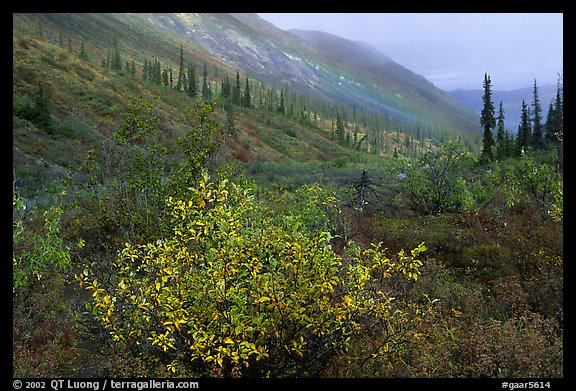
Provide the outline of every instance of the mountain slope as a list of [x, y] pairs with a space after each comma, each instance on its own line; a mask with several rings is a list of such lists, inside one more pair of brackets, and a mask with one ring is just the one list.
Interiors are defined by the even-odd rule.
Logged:
[[[190, 126], [189, 108], [203, 101], [199, 98], [192, 99], [184, 93], [143, 78], [143, 62], [161, 58], [162, 68], [174, 70], [174, 85], [176, 85], [179, 49], [182, 44], [187, 61], [193, 58], [198, 70], [204, 60], [210, 65], [212, 85], [220, 84], [224, 75], [233, 75], [236, 70], [221, 60], [206, 53], [183, 37], [166, 33], [159, 25], [139, 22], [147, 15], [73, 14], [13, 14], [13, 170], [15, 186], [31, 194], [44, 191], [49, 181], [66, 178], [68, 168], [75, 169], [82, 164], [89, 150], [95, 150], [99, 155], [112, 144], [112, 135], [122, 121], [132, 103], [140, 99], [151, 103], [160, 122], [158, 127], [162, 137], [172, 141]], [[233, 155], [238, 161], [291, 161], [348, 159], [357, 152], [333, 142], [325, 132], [285, 117], [255, 110], [236, 107], [232, 116], [237, 130], [234, 140], [228, 143], [226, 152]], [[48, 133], [35, 123], [31, 114], [39, 85], [44, 89], [54, 133]], [[114, 71], [103, 65], [113, 48], [115, 36], [121, 53], [122, 71]], [[221, 105], [216, 105], [215, 118], [220, 124], [226, 124], [226, 114]], [[126, 71], [124, 64], [135, 61], [135, 76]], [[81, 45], [85, 48], [87, 59], [78, 58]], [[218, 69], [218, 79], [212, 79], [212, 71]]]
[[155, 20], [166, 28], [185, 35], [205, 50], [247, 73], [278, 87], [285, 87], [297, 93], [313, 95], [339, 103], [363, 108], [414, 123], [423, 123], [429, 126], [443, 126], [465, 132], [479, 132], [479, 117], [422, 77], [397, 64], [375, 49], [325, 33], [281, 30], [253, 14], [171, 14], [155, 16]]
[[[440, 107], [444, 94], [419, 76], [394, 63], [373, 48], [331, 36], [322, 36], [324, 49], [319, 50], [318, 43], [281, 30], [251, 14], [51, 14], [13, 14], [13, 163], [15, 176], [21, 184], [39, 191], [48, 180], [65, 177], [67, 168], [80, 166], [89, 149], [101, 150], [121, 123], [131, 103], [138, 99], [150, 102], [161, 121], [159, 128], [164, 138], [173, 139], [189, 126], [187, 111], [193, 105], [203, 101], [176, 90], [181, 47], [185, 63], [196, 69], [196, 84], [200, 92], [203, 73], [217, 103], [215, 115], [221, 124], [233, 121], [238, 137], [228, 145], [230, 153], [242, 162], [263, 161], [354, 160], [359, 149], [377, 155], [415, 155], [431, 147], [432, 143], [464, 133], [473, 138], [465, 126], [458, 126], [458, 105]], [[224, 81], [236, 77], [238, 70], [252, 85], [253, 105], [247, 108], [235, 103], [233, 113], [227, 113], [220, 98]], [[48, 101], [54, 133], [49, 135], [30, 120], [30, 114], [40, 85]], [[341, 48], [362, 54], [363, 60], [356, 63], [342, 61]], [[338, 114], [345, 116], [343, 140], [336, 140], [334, 128]], [[167, 76], [161, 81], [144, 72], [153, 65]], [[111, 70], [110, 63], [117, 50], [121, 61], [121, 70]], [[280, 88], [284, 91], [285, 112], [278, 111], [283, 98]]]

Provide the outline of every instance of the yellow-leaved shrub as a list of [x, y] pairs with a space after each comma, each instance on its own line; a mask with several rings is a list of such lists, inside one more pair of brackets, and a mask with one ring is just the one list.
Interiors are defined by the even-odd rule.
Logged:
[[[172, 215], [173, 237], [146, 244], [127, 244], [119, 253], [110, 280], [100, 282], [89, 266], [77, 277], [92, 294], [92, 312], [119, 345], [164, 364], [168, 375], [250, 376], [255, 377], [316, 376], [333, 356], [345, 355], [354, 339], [376, 320], [385, 321], [393, 311], [399, 311], [384, 282], [394, 274], [403, 274], [416, 281], [421, 263], [417, 256], [426, 249], [422, 243], [407, 256], [402, 250], [395, 259], [388, 259], [379, 245], [365, 250], [352, 243], [341, 256], [330, 245], [330, 233], [305, 229], [301, 220], [294, 214], [279, 219], [246, 188], [226, 180], [212, 181], [205, 172], [186, 199], [167, 199], [167, 205]], [[370, 355], [384, 354], [389, 345], [382, 345]]]

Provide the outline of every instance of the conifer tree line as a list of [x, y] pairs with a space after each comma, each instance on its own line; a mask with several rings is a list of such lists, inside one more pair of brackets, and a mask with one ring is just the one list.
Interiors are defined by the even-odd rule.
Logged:
[[[158, 58], [145, 59], [142, 68], [142, 79], [185, 94], [192, 98], [201, 98], [208, 101], [213, 100], [222, 100], [222, 107], [241, 107], [279, 114], [308, 126], [313, 126], [327, 130], [331, 139], [342, 145], [375, 153], [392, 154], [393, 151], [404, 156], [420, 156], [431, 142], [441, 144], [455, 137], [455, 132], [438, 124], [421, 123], [412, 124], [391, 118], [384, 114], [333, 103], [317, 97], [294, 93], [286, 87], [278, 88], [250, 78], [246, 75], [241, 75], [238, 69], [233, 77], [220, 71], [215, 64], [212, 77], [209, 77], [208, 65], [205, 60], [201, 65], [201, 80], [198, 75], [197, 64], [186, 59], [182, 44], [179, 51], [177, 70], [163, 65]], [[121, 71], [121, 48], [115, 37], [112, 48], [108, 50], [108, 57], [103, 64], [108, 69]], [[130, 63], [126, 60], [125, 73], [136, 76], [134, 60]], [[404, 133], [404, 141], [398, 136]], [[401, 145], [394, 147], [395, 142]]]
[[[540, 151], [552, 147], [557, 149], [557, 158], [560, 162], [563, 138], [563, 76], [559, 75], [555, 100], [550, 102], [545, 122], [542, 122], [542, 110], [538, 92], [538, 87], [536, 79], [534, 79], [532, 101], [528, 104], [523, 98], [519, 128], [515, 138], [505, 127], [505, 114], [502, 101], [499, 102], [498, 116], [495, 118], [495, 108], [492, 100], [491, 81], [489, 74], [485, 74], [483, 86], [484, 90], [483, 101], [483, 109], [481, 115], [481, 125], [483, 129], [483, 138], [481, 160], [485, 163], [510, 157], [520, 156], [529, 150]], [[495, 128], [497, 137], [494, 140], [492, 132]]]
[[[157, 57], [143, 59], [141, 73], [142, 80], [185, 94], [194, 99], [219, 100], [227, 110], [240, 107], [274, 113], [313, 127], [327, 131], [332, 140], [344, 146], [373, 153], [398, 154], [405, 156], [419, 156], [430, 143], [441, 144], [456, 137], [456, 132], [439, 124], [423, 123], [409, 123], [386, 115], [328, 101], [319, 97], [313, 97], [293, 92], [285, 86], [278, 88], [250, 78], [247, 74], [243, 75], [237, 70], [234, 76], [221, 72], [215, 64], [213, 68], [213, 74], [209, 75], [207, 61], [200, 64], [185, 59], [184, 46], [180, 45], [177, 69], [165, 64]], [[137, 77], [135, 59], [127, 59], [121, 43], [115, 34], [111, 39], [111, 46], [105, 49], [106, 54], [101, 63], [102, 67], [122, 75]], [[91, 61], [83, 40], [77, 54], [84, 61]], [[59, 34], [55, 41], [63, 48], [67, 47], [63, 36]], [[44, 39], [41, 23], [38, 23], [36, 34], [40, 39]], [[68, 51], [72, 53], [72, 42], [68, 36]], [[403, 140], [400, 134], [404, 134]]]

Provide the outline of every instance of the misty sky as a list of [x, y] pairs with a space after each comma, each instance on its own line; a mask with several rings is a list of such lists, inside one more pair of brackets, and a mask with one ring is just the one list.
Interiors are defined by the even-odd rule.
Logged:
[[490, 13], [486, 14], [470, 13], [323, 13], [258, 13], [260, 17], [285, 30], [292, 28], [323, 31], [351, 40], [357, 40], [369, 43], [401, 65], [425, 77], [438, 87], [447, 91], [458, 89], [481, 89], [485, 71], [491, 76], [492, 90], [507, 90], [532, 86], [535, 78], [539, 85], [556, 84], [559, 73], [563, 73], [563, 13]]

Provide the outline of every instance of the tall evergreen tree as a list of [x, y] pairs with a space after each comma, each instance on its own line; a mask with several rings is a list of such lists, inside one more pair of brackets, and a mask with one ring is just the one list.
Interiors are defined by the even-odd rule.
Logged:
[[504, 154], [506, 157], [513, 156], [514, 154], [515, 149], [514, 142], [514, 136], [509, 133], [507, 129], [505, 132], [505, 145]]
[[79, 54], [79, 58], [83, 60], [88, 60], [88, 56], [85, 49], [84, 40], [83, 42], [82, 40]]
[[211, 93], [207, 78], [207, 72], [208, 74], [207, 68], [207, 64], [208, 63], [204, 62], [203, 72], [203, 76], [202, 91], [201, 91], [203, 99], [207, 100], [211, 99]]
[[545, 142], [552, 143], [556, 141], [556, 128], [555, 124], [556, 116], [556, 110], [553, 102], [551, 102], [548, 109], [546, 121], [544, 126], [545, 130]]
[[251, 108], [252, 104], [251, 103], [251, 94], [250, 90], [249, 81], [247, 75], [246, 76], [245, 83], [244, 102], [243, 106], [247, 108]]
[[188, 67], [188, 95], [193, 98], [196, 98], [198, 95], [196, 76], [195, 66], [191, 63]]
[[506, 132], [504, 120], [505, 120], [505, 116], [502, 101], [500, 101], [497, 122], [497, 136], [496, 134], [497, 149], [496, 154], [498, 159], [503, 159], [506, 155], [507, 144], [506, 137]]
[[183, 79], [185, 70], [184, 67], [184, 62], [183, 49], [182, 44], [180, 50], [179, 68], [178, 81], [177, 79], [176, 90], [181, 92], [184, 85], [185, 84]]
[[230, 80], [228, 75], [226, 75], [226, 78], [222, 80], [221, 96], [223, 99], [227, 99], [231, 97], [231, 85]]
[[524, 100], [522, 102], [521, 121], [519, 126], [516, 140], [517, 152], [519, 155], [529, 147], [531, 146], [531, 130], [529, 118], [529, 110]]
[[285, 95], [283, 90], [281, 90], [280, 95], [280, 103], [278, 107], [278, 111], [283, 115], [285, 115], [286, 111], [285, 104]]
[[54, 129], [51, 118], [49, 110], [49, 106], [48, 99], [43, 88], [41, 83], [39, 83], [37, 92], [35, 96], [35, 101], [33, 122], [38, 128], [42, 129], [51, 135], [55, 134], [54, 133]]
[[235, 84], [232, 90], [232, 103], [236, 105], [240, 105], [241, 103], [241, 91], [240, 80], [239, 71], [237, 71], [236, 80]]
[[483, 102], [483, 107], [480, 121], [483, 128], [483, 146], [481, 156], [481, 160], [485, 162], [493, 161], [494, 157], [493, 153], [494, 139], [492, 134], [492, 130], [496, 125], [496, 121], [494, 115], [495, 109], [492, 100], [491, 81], [489, 76], [485, 73], [484, 81], [483, 85], [484, 89]]
[[532, 140], [533, 146], [535, 150], [539, 150], [543, 148], [543, 134], [541, 113], [542, 111], [538, 94], [537, 82], [535, 78], [534, 82], [532, 108], [533, 106], [532, 117]]
[[547, 142], [555, 143], [558, 141], [559, 137], [563, 132], [563, 89], [561, 85], [559, 80], [557, 84], [557, 90], [555, 100], [551, 103], [548, 111], [547, 118], [545, 126], [546, 132], [545, 137]]
[[122, 67], [121, 60], [120, 52], [117, 39], [114, 35], [113, 42], [113, 56], [111, 60], [111, 69], [117, 71], [121, 71]]
[[37, 26], [37, 34], [40, 39], [43, 39], [43, 36], [42, 25], [40, 21], [38, 21]]
[[169, 81], [168, 70], [166, 69], [165, 68], [162, 72], [162, 84], [166, 87], [170, 86], [169, 85]]
[[155, 80], [158, 85], [162, 84], [162, 77], [161, 66], [160, 62], [158, 58], [157, 57], [155, 61], [154, 76]]

